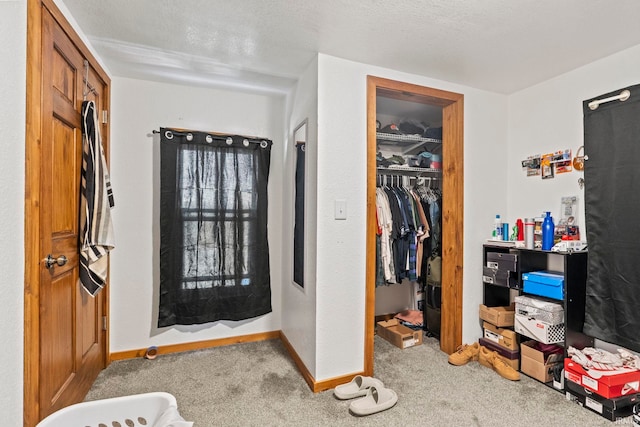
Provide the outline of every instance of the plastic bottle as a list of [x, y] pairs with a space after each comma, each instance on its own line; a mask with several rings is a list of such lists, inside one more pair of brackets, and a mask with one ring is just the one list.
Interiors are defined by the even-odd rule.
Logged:
[[524, 239], [524, 225], [522, 219], [519, 218], [516, 220], [517, 234], [516, 240], [519, 241], [523, 241]]
[[493, 238], [496, 240], [501, 240], [503, 239], [502, 234], [503, 236], [503, 229], [500, 215], [498, 213], [495, 217], [494, 224]]
[[534, 218], [525, 218], [525, 225], [524, 223], [525, 231], [524, 236], [525, 244], [525, 248], [530, 249], [534, 249], [534, 232], [535, 222]]
[[542, 226], [542, 250], [551, 250], [554, 244], [554, 230], [555, 226], [552, 218], [550, 212], [546, 212], [546, 216], [544, 218]]

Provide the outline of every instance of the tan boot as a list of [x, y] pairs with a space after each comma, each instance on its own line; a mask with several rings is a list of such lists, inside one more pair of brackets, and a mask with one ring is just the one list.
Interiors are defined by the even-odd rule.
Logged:
[[449, 355], [448, 360], [449, 363], [456, 366], [460, 366], [466, 364], [470, 361], [474, 360], [478, 360], [478, 355], [480, 346], [478, 342], [468, 345], [465, 344], [460, 346], [456, 352]]
[[502, 358], [497, 352], [490, 350], [484, 346], [480, 346], [479, 353], [479, 362], [484, 366], [491, 368], [501, 376], [504, 378], [514, 381], [520, 380], [520, 373], [514, 369], [506, 362]]

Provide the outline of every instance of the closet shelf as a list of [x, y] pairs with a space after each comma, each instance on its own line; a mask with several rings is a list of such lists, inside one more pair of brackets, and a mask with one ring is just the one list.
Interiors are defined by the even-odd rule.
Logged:
[[438, 139], [427, 138], [417, 135], [393, 134], [377, 132], [376, 137], [379, 148], [385, 147], [393, 147], [394, 151], [400, 149], [403, 155], [405, 155], [424, 148], [426, 144], [432, 147], [442, 148], [442, 141]]
[[407, 167], [400, 166], [396, 167], [377, 167], [377, 174], [400, 175], [404, 174], [416, 176], [416, 175], [441, 174], [443, 170], [439, 169], [426, 168], [414, 167]]
[[387, 141], [396, 143], [400, 142], [404, 142], [409, 143], [409, 142], [430, 143], [442, 143], [442, 141], [438, 139], [428, 138], [417, 135], [396, 134], [392, 134], [381, 132], [377, 132], [376, 136], [378, 141]]

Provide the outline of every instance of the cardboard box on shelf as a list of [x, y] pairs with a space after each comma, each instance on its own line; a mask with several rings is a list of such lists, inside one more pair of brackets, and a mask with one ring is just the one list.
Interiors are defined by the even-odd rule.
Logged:
[[546, 344], [560, 343], [564, 341], [565, 333], [564, 323], [553, 325], [546, 322], [518, 314], [516, 314], [515, 319], [514, 330], [518, 333]]
[[489, 340], [484, 338], [479, 338], [479, 344], [487, 348], [491, 351], [495, 351], [500, 359], [501, 359], [515, 370], [519, 370], [520, 366], [519, 363], [520, 355], [519, 351], [510, 350], [499, 345]]
[[396, 319], [389, 319], [391, 320], [377, 322], [377, 328], [376, 333], [383, 338], [398, 347], [403, 349], [422, 344], [422, 337], [423, 333], [421, 330], [415, 331], [403, 325]]
[[574, 400], [581, 405], [597, 413], [610, 421], [614, 421], [632, 415], [634, 405], [640, 402], [640, 394], [634, 394], [622, 397], [610, 399], [605, 398], [594, 393], [582, 386], [568, 379], [565, 383], [565, 389], [567, 400]]
[[564, 323], [564, 309], [562, 304], [557, 301], [542, 297], [535, 297], [524, 295], [515, 296], [515, 303], [516, 313], [527, 317], [546, 322], [553, 325]]
[[487, 252], [487, 261], [486, 266], [491, 268], [516, 272], [517, 270], [517, 253], [509, 253], [491, 252]]
[[564, 296], [564, 277], [562, 274], [548, 271], [540, 271], [536, 272], [522, 273], [523, 289], [525, 293], [547, 297], [559, 300], [563, 300]]
[[555, 366], [563, 362], [563, 354], [551, 354], [545, 359], [544, 353], [534, 348], [537, 342], [538, 341], [532, 340], [521, 343], [520, 349], [521, 357], [521, 372], [542, 382], [547, 383], [553, 381], [553, 370]]
[[518, 283], [515, 276], [515, 272], [487, 267], [483, 267], [483, 274], [482, 278], [484, 283], [491, 284], [513, 288], [518, 288]]
[[519, 350], [517, 335], [513, 330], [502, 328], [497, 327], [488, 322], [483, 322], [484, 334], [484, 338], [497, 344], [498, 345], [510, 350]]
[[586, 370], [580, 365], [569, 358], [564, 359], [565, 378], [587, 389], [596, 394], [608, 399], [640, 393], [640, 371], [627, 368], [620, 368], [617, 374], [612, 375], [612, 371], [598, 371], [594, 369]]
[[510, 306], [500, 307], [489, 307], [483, 304], [480, 304], [479, 311], [479, 317], [484, 320], [498, 327], [513, 326], [514, 324], [515, 309], [515, 305], [511, 304]]

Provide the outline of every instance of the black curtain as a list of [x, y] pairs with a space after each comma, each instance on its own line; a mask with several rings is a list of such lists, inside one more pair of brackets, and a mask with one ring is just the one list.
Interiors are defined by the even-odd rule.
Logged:
[[[585, 162], [585, 209], [588, 250], [588, 275], [586, 291], [585, 319], [584, 332], [588, 335], [640, 352], [640, 228], [638, 222], [640, 202], [640, 85], [625, 88], [630, 91], [631, 97], [625, 101], [616, 100], [600, 104], [594, 111], [588, 105], [592, 100], [585, 101], [583, 105], [584, 119], [584, 153], [589, 157]], [[593, 99], [602, 99], [621, 94], [619, 90]]]
[[295, 210], [294, 233], [294, 282], [304, 288], [304, 212], [305, 190], [305, 143], [298, 143], [296, 147], [295, 193]]
[[160, 260], [160, 297], [158, 326], [198, 324], [222, 320], [239, 320], [251, 318], [271, 312], [269, 253], [267, 237], [267, 187], [270, 162], [271, 140], [259, 140], [238, 136], [223, 136], [191, 131], [178, 131], [161, 128]]

